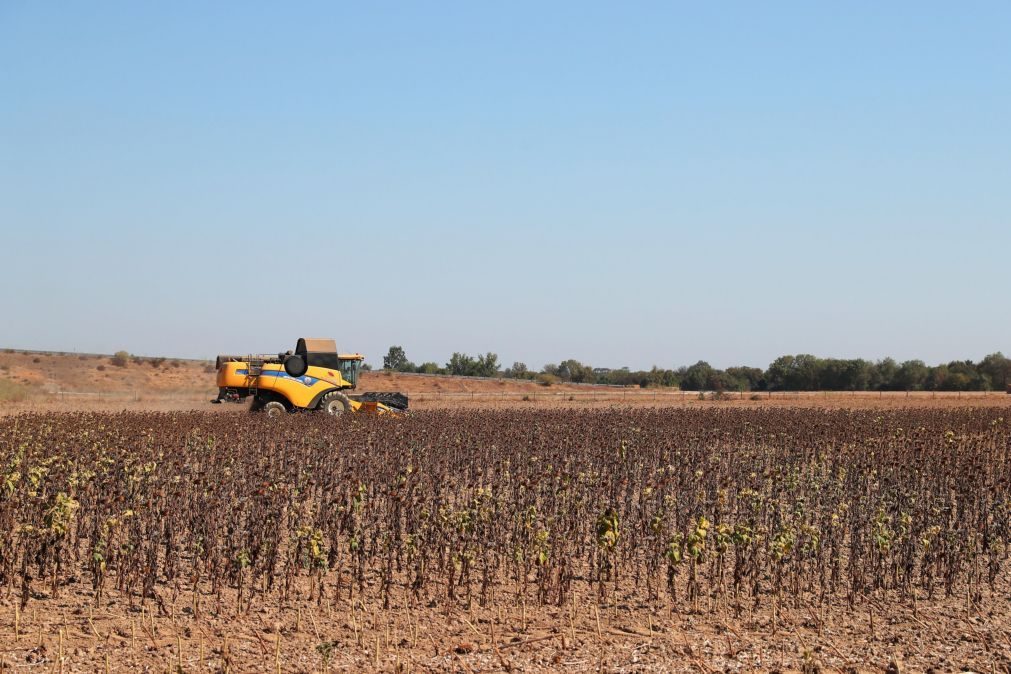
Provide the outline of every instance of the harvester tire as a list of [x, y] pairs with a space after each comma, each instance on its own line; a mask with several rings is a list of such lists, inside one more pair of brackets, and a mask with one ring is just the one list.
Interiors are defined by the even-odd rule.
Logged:
[[273, 400], [265, 403], [262, 408], [263, 413], [270, 418], [275, 418], [280, 417], [287, 413], [287, 410], [283, 403]]
[[347, 396], [338, 391], [333, 391], [323, 396], [319, 404], [319, 409], [328, 414], [335, 417], [351, 411], [351, 404]]

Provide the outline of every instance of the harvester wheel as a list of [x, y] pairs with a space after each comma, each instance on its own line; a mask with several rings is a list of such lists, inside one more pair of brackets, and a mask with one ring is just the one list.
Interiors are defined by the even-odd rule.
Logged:
[[276, 401], [269, 401], [263, 405], [262, 410], [268, 418], [276, 418], [285, 414], [287, 410], [282, 402]]
[[323, 396], [320, 402], [319, 409], [332, 416], [339, 416], [346, 412], [351, 412], [351, 405], [347, 396], [338, 391], [333, 391]]

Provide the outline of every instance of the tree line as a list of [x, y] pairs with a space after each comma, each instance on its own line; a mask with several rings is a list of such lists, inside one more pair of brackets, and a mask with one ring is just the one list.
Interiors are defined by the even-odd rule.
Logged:
[[427, 362], [416, 365], [407, 358], [405, 351], [402, 346], [391, 346], [387, 354], [383, 359], [383, 369], [401, 372], [409, 372], [425, 374], [441, 374], [461, 376], [469, 376], [492, 377], [503, 376], [499, 364], [497, 355], [490, 352], [486, 354], [473, 357], [463, 353], [454, 352], [444, 367], [434, 362]]
[[401, 346], [392, 346], [383, 360], [383, 368], [390, 371], [467, 376], [500, 377], [533, 380], [546, 384], [565, 382], [647, 387], [674, 387], [686, 390], [728, 391], [967, 391], [1006, 390], [1011, 383], [1011, 360], [998, 351], [977, 362], [970, 360], [952, 361], [946, 364], [928, 365], [921, 360], [896, 361], [892, 357], [879, 360], [822, 358], [808, 354], [786, 355], [777, 358], [766, 368], [739, 366], [718, 369], [703, 361], [673, 369], [654, 367], [649, 370], [616, 369], [596, 367], [570, 359], [535, 370], [520, 361], [507, 368], [500, 368], [497, 354], [489, 353], [474, 357], [456, 351], [445, 365], [429, 362], [416, 365], [410, 361]]

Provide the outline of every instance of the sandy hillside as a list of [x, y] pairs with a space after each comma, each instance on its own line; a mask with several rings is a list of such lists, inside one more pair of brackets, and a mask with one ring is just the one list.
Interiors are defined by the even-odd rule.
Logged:
[[62, 391], [85, 392], [104, 392], [144, 390], [162, 392], [183, 392], [196, 388], [213, 389], [213, 362], [159, 358], [131, 358], [124, 367], [115, 365], [111, 356], [23, 352], [6, 350], [0, 353], [0, 377], [28, 387], [32, 395]]
[[[204, 361], [163, 358], [132, 358], [123, 366], [114, 365], [112, 356], [25, 352], [6, 350], [0, 352], [0, 378], [26, 388], [31, 397], [49, 397], [59, 392], [80, 393], [136, 393], [143, 397], [196, 395], [202, 398], [216, 394], [213, 360]], [[364, 372], [359, 383], [360, 390], [399, 391], [416, 394], [460, 393], [541, 392], [546, 388], [534, 382], [501, 379], [493, 380], [446, 376], [412, 375], [383, 372]], [[612, 388], [559, 384], [549, 388], [556, 392], [584, 392], [590, 390], [608, 391]]]

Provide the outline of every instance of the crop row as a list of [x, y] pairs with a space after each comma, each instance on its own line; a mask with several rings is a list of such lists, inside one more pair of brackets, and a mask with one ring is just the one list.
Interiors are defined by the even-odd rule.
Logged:
[[275, 421], [239, 414], [28, 414], [0, 420], [0, 585], [22, 602], [53, 595], [74, 578], [88, 579], [97, 603], [112, 587], [134, 601], [195, 592], [245, 608], [295, 595], [317, 599], [366, 595], [381, 601], [567, 603], [578, 583], [606, 602], [623, 595], [671, 605], [678, 611], [741, 610], [764, 601], [816, 604], [830, 597], [855, 601], [883, 590], [903, 596], [962, 593], [971, 598], [992, 589], [1004, 573], [1009, 548], [1009, 426], [998, 409], [876, 411], [628, 409], [585, 411], [431, 411], [401, 419], [296, 415]]

